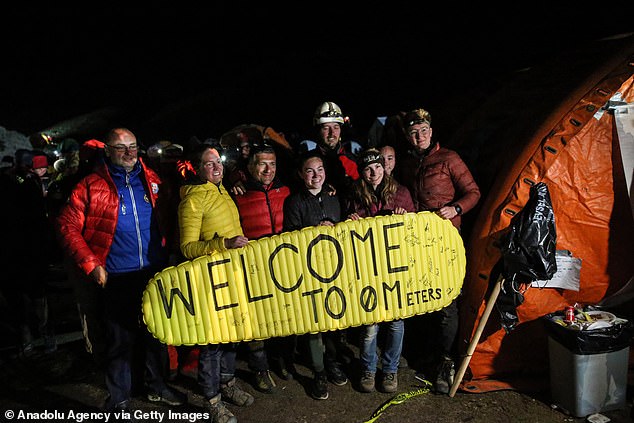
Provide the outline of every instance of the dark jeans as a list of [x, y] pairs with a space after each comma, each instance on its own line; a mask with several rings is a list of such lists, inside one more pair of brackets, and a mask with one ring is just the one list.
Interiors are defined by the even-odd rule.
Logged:
[[[245, 342], [247, 348], [248, 356], [248, 366], [252, 371], [257, 372], [269, 370], [268, 359], [266, 348], [265, 341], [261, 340], [254, 340]], [[221, 361], [221, 382], [224, 383], [229, 381], [235, 374], [235, 370], [236, 350], [239, 344], [234, 344], [234, 352], [226, 351], [222, 354]]]
[[436, 312], [438, 314], [439, 322], [439, 348], [438, 355], [442, 357], [443, 355], [451, 357], [453, 349], [453, 345], [457, 335], [459, 322], [457, 300], [454, 300], [450, 305]]
[[322, 372], [328, 368], [338, 365], [337, 360], [337, 340], [342, 334], [338, 331], [330, 331], [314, 334], [308, 334], [308, 347], [312, 366], [314, 371], [318, 373]]
[[143, 383], [147, 389], [160, 394], [166, 389], [164, 377], [168, 368], [168, 360], [167, 347], [154, 338], [142, 322], [141, 308], [143, 291], [147, 282], [154, 273], [141, 271], [117, 275], [109, 275], [108, 281], [104, 290], [104, 312], [107, 344], [106, 383], [110, 396], [105, 408], [111, 408], [122, 402], [130, 399], [134, 387]]
[[269, 369], [268, 360], [265, 341], [261, 340], [257, 340], [247, 342], [248, 356], [248, 365], [251, 370], [255, 372], [265, 371]]
[[217, 395], [220, 389], [220, 384], [225, 383], [232, 379], [235, 374], [236, 350], [236, 344], [209, 344], [200, 346], [198, 370], [198, 383], [206, 400], [213, 398]]

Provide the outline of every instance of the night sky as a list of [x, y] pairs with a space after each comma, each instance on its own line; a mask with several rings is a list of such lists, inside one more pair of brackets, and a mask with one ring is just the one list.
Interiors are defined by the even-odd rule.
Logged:
[[[73, 117], [111, 106], [121, 111], [121, 123], [160, 138], [216, 137], [242, 122], [261, 124], [289, 134], [308, 130], [315, 107], [326, 100], [338, 102], [362, 137], [375, 117], [420, 105], [433, 111], [444, 99], [533, 64], [564, 49], [605, 36], [627, 32], [626, 13], [596, 10], [572, 10], [568, 5], [541, 9], [533, 2], [520, 1], [501, 7], [449, 5], [429, 10], [425, 2], [364, 2], [362, 6], [299, 2], [291, 8], [250, 8], [241, 2], [231, 7], [211, 5], [206, 9], [175, 7], [122, 9], [100, 6], [25, 8], [1, 7], [0, 41], [3, 53], [0, 87], [0, 126], [29, 134]], [[609, 9], [618, 11], [617, 1]]]

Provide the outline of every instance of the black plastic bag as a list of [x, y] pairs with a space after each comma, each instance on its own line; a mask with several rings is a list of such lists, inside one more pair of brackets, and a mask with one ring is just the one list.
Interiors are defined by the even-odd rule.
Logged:
[[500, 315], [502, 325], [508, 333], [515, 327], [518, 322], [515, 308], [525, 300], [519, 286], [523, 283], [530, 283], [535, 280], [550, 280], [556, 272], [556, 239], [555, 218], [547, 185], [541, 182], [531, 187], [530, 196], [525, 206], [511, 221], [510, 226], [501, 243], [504, 282], [496, 306]]
[[510, 230], [502, 246], [502, 253], [504, 261], [504, 275], [507, 280], [518, 279], [530, 282], [537, 280], [550, 280], [556, 272], [557, 268], [555, 255], [556, 251], [556, 239], [555, 218], [547, 185], [541, 182], [531, 187], [529, 200], [525, 206], [511, 221]]
[[576, 330], [565, 327], [557, 323], [554, 318], [556, 316], [563, 316], [563, 312], [556, 312], [544, 316], [545, 325], [549, 336], [574, 354], [581, 355], [597, 354], [618, 351], [629, 346], [632, 341], [632, 337], [634, 334], [634, 326], [631, 321], [625, 320], [605, 328], [586, 330]]

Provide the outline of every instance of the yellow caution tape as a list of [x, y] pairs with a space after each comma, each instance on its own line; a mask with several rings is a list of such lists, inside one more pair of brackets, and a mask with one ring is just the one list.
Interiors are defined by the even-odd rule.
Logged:
[[425, 386], [416, 390], [404, 393], [399, 394], [394, 397], [390, 400], [385, 403], [376, 410], [372, 415], [369, 420], [364, 421], [363, 423], [371, 423], [375, 422], [386, 409], [392, 405], [400, 404], [413, 397], [420, 395], [429, 393], [432, 385], [430, 382], [426, 380], [423, 382]]
[[332, 227], [321, 226], [306, 228], [252, 241], [245, 247], [207, 255], [158, 272], [149, 282], [144, 292], [142, 305], [144, 320], [152, 334], [161, 341], [173, 345], [185, 345], [236, 342], [296, 334], [313, 333], [405, 318], [438, 310], [447, 306], [460, 294], [466, 267], [465, 251], [461, 236], [451, 223], [430, 212], [421, 212], [344, 221]]

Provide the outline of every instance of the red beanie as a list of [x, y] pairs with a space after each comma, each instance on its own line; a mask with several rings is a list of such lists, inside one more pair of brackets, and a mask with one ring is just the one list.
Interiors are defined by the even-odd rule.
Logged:
[[47, 156], [43, 155], [35, 155], [33, 158], [32, 165], [32, 169], [46, 168], [48, 167], [48, 163]]

